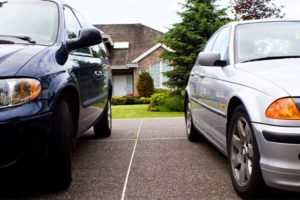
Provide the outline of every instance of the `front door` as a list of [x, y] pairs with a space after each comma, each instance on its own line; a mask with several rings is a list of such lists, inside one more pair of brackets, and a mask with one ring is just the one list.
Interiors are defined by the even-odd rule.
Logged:
[[126, 76], [114, 76], [113, 79], [113, 95], [116, 96], [126, 96], [128, 93], [128, 87], [127, 89], [128, 83], [127, 84], [128, 77]]

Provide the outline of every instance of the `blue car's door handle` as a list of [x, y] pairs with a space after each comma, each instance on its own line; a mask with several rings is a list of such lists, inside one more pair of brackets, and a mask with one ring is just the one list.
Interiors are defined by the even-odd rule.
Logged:
[[104, 76], [102, 72], [100, 71], [95, 71], [94, 73], [94, 77], [98, 80], [103, 78]]

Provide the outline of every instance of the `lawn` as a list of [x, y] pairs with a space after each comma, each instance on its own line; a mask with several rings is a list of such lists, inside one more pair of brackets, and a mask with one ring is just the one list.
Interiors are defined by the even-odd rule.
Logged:
[[184, 113], [180, 112], [153, 112], [147, 111], [148, 105], [127, 105], [123, 106], [112, 106], [112, 113], [113, 119], [135, 118], [154, 118], [173, 117], [183, 117], [184, 115]]

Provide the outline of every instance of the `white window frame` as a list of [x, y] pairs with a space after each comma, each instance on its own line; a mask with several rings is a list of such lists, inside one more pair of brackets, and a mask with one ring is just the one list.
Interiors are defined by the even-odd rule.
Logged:
[[[163, 72], [163, 64], [169, 64], [162, 61], [158, 61], [160, 62], [154, 62], [151, 66], [150, 64], [150, 68], [149, 72], [150, 70], [150, 74], [152, 77], [151, 73], [151, 69], [153, 65], [159, 63], [160, 77], [159, 77], [160, 79], [159, 88], [163, 89], [167, 89], [167, 87], [163, 85], [163, 75], [164, 77]], [[173, 69], [174, 68], [168, 65], [171, 69], [172, 71]]]

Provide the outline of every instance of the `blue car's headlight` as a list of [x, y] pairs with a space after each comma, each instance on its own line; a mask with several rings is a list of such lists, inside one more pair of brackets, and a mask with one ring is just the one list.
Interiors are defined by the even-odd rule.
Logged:
[[39, 81], [35, 79], [21, 78], [19, 79], [5, 79], [0, 80], [0, 108], [14, 106], [19, 105], [35, 100], [39, 95], [41, 91], [41, 85]]

